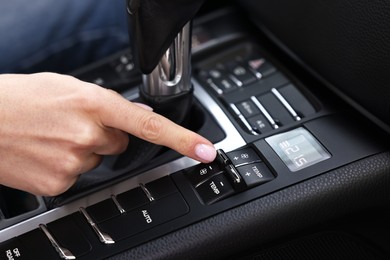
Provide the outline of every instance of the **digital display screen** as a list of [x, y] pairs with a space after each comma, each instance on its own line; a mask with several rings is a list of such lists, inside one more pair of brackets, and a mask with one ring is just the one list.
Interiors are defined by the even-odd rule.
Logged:
[[294, 172], [315, 164], [319, 162], [327, 159], [331, 157], [330, 153], [304, 128], [297, 128], [297, 129], [287, 132], [269, 137], [265, 139], [266, 141], [273, 149], [290, 170]]

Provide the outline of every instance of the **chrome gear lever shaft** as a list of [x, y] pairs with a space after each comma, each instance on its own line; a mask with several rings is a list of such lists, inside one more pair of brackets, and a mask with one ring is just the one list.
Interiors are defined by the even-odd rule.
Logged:
[[191, 41], [191, 37], [190, 22], [188, 22], [179, 33], [169, 48], [162, 57], [156, 68], [149, 74], [143, 76], [143, 92], [148, 95], [153, 96], [168, 96], [177, 95], [181, 93], [191, 91], [191, 55], [190, 51]]
[[147, 104], [154, 108], [154, 111], [164, 116], [181, 125], [188, 115], [192, 102], [192, 96], [193, 88], [191, 82], [191, 37], [190, 22], [188, 22], [181, 31], [167, 50], [154, 70], [149, 74], [143, 74], [143, 84], [140, 88], [140, 96]]
[[177, 123], [181, 124], [188, 114], [192, 99], [191, 68], [191, 20], [195, 15], [205, 0], [127, 0], [127, 9], [128, 9], [131, 34], [130, 37], [133, 44], [133, 51], [136, 62], [143, 73], [143, 86], [140, 87], [140, 94], [146, 103], [153, 107], [155, 111], [167, 117]]

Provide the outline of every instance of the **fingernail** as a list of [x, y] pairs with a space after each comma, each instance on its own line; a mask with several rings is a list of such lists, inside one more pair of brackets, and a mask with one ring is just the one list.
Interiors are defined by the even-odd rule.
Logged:
[[216, 151], [214, 147], [209, 145], [203, 144], [199, 144], [195, 146], [195, 153], [198, 158], [205, 162], [211, 162], [215, 159], [216, 155]]
[[151, 111], [153, 111], [153, 108], [145, 104], [136, 102], [134, 102], [132, 103], [144, 109]]

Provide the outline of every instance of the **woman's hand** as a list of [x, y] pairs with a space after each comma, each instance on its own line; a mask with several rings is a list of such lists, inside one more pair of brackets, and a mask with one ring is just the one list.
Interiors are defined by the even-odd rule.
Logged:
[[81, 81], [73, 77], [51, 73], [37, 73], [39, 74], [22, 75], [10, 74], [0, 75], [0, 184], [23, 190], [38, 195], [54, 196], [64, 192], [75, 183], [79, 175], [92, 169], [100, 163], [103, 155], [118, 154], [125, 150], [129, 142], [127, 132], [145, 140], [172, 148], [182, 154], [203, 162], [210, 162], [215, 158], [216, 152], [212, 144], [206, 139], [180, 126], [142, 106], [130, 102], [112, 90], [108, 90], [93, 84]]

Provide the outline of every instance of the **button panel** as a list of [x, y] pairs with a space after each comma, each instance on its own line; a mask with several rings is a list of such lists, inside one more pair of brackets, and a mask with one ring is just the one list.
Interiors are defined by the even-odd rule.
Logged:
[[41, 223], [32, 231], [4, 242], [0, 244], [1, 259], [70, 259], [76, 259], [91, 252], [96, 244], [103, 246], [113, 246], [119, 241], [172, 220], [189, 212], [189, 207], [169, 175], [144, 184], [140, 183], [138, 187], [119, 194], [112, 194], [111, 197], [85, 208], [80, 207], [78, 212], [46, 224]]
[[[185, 171], [185, 174], [189, 180], [204, 204], [212, 204], [227, 197], [255, 186], [271, 181], [275, 177], [272, 173], [257, 153], [253, 147], [247, 147], [227, 153], [222, 150], [217, 150], [217, 157], [214, 162], [207, 164], [200, 164]], [[209, 167], [219, 170], [208, 171]], [[202, 169], [203, 169], [205, 173], [201, 175]]]
[[290, 80], [268, 60], [261, 55], [259, 49], [253, 44], [249, 43], [243, 46], [241, 51], [234, 50], [230, 53], [221, 54], [220, 60], [225, 61], [215, 63], [215, 59], [211, 59], [209, 64], [205, 63], [199, 70], [198, 77], [202, 82], [204, 86], [209, 87], [223, 102], [233, 115], [245, 131], [253, 135], [260, 135], [269, 132], [282, 126], [291, 125], [316, 112], [315, 108]]

